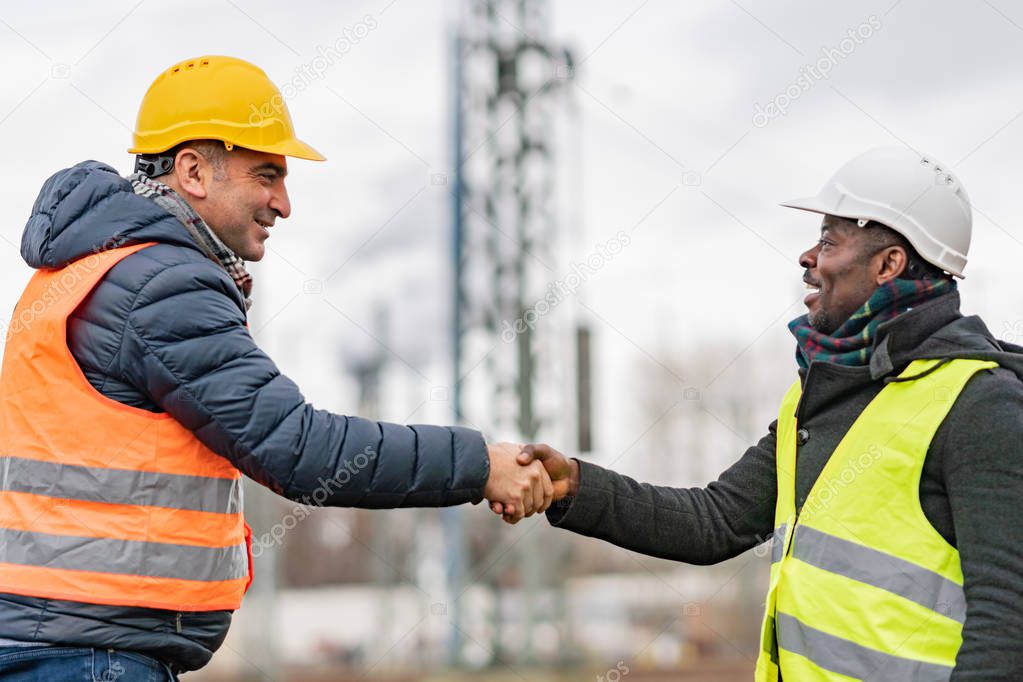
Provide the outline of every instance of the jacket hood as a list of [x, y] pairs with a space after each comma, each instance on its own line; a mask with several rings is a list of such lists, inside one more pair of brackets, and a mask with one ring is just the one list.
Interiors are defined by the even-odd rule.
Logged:
[[108, 165], [95, 161], [84, 161], [70, 168], [57, 172], [45, 182], [36, 200], [22, 237], [21, 256], [32, 268], [60, 268], [81, 257], [107, 249], [143, 242], [171, 243], [198, 249], [184, 227], [176, 218], [149, 199], [136, 195], [129, 182]]
[[959, 311], [960, 299], [957, 291], [925, 303], [879, 326], [878, 335], [870, 362], [871, 376], [876, 379], [885, 376], [917, 359], [977, 359], [994, 361], [1023, 379], [1023, 347], [996, 339], [979, 316], [962, 316]]

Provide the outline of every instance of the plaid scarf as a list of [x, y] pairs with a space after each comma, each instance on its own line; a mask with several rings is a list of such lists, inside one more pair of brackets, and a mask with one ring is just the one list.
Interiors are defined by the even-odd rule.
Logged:
[[822, 333], [810, 326], [807, 314], [789, 322], [789, 328], [797, 340], [796, 359], [800, 368], [806, 369], [814, 360], [852, 366], [864, 366], [869, 363], [878, 326], [924, 302], [956, 290], [956, 283], [951, 279], [931, 280], [894, 279], [876, 289], [864, 305], [830, 335]]
[[251, 294], [253, 285], [252, 277], [245, 268], [244, 261], [228, 248], [187, 202], [168, 186], [141, 173], [136, 173], [128, 178], [135, 193], [150, 199], [176, 217], [183, 225], [208, 258], [222, 266], [232, 278], [244, 297], [247, 311], [252, 304]]

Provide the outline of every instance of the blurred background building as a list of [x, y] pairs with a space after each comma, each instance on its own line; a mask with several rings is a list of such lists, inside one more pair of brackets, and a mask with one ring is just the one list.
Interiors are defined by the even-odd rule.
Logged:
[[[256, 265], [252, 334], [319, 408], [402, 423], [461, 423], [481, 429], [490, 440], [540, 440], [642, 480], [680, 487], [706, 485], [764, 433], [795, 368], [786, 322], [803, 312], [798, 254], [816, 239], [817, 221], [777, 207], [778, 201], [815, 191], [841, 162], [873, 145], [906, 144], [926, 149], [956, 169], [974, 199], [975, 235], [963, 307], [984, 316], [997, 336], [1023, 340], [1023, 304], [1015, 275], [1023, 239], [1015, 219], [1023, 92], [1014, 86], [1023, 13], [1009, 6], [890, 0], [838, 6], [804, 2], [574, 2], [562, 0], [410, 0], [178, 3], [173, 11], [149, 0], [61, 4], [47, 11], [0, 2], [0, 54], [11, 67], [0, 81], [0, 143], [5, 151], [0, 198], [8, 209], [0, 233], [1, 306], [9, 310], [30, 273], [17, 253], [21, 230], [39, 186], [51, 172], [86, 158], [100, 158], [127, 174], [132, 160], [125, 152], [137, 104], [155, 73], [187, 55], [224, 52], [257, 62], [281, 86], [300, 134], [329, 157], [327, 164], [292, 163], [289, 184], [295, 215], [276, 229], [266, 259]], [[222, 650], [193, 680], [508, 679], [751, 679], [767, 572], [764, 547], [713, 567], [691, 567], [637, 555], [551, 528], [541, 517], [507, 527], [482, 506], [443, 510], [309, 510], [250, 486], [245, 506], [260, 543], [256, 581]]]

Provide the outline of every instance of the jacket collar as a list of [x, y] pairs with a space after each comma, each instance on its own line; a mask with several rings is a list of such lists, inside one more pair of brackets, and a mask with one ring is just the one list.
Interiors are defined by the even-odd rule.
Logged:
[[871, 380], [877, 380], [887, 376], [900, 369], [917, 357], [920, 346], [942, 328], [962, 317], [960, 310], [960, 298], [957, 290], [926, 302], [880, 325], [875, 340], [869, 365]]

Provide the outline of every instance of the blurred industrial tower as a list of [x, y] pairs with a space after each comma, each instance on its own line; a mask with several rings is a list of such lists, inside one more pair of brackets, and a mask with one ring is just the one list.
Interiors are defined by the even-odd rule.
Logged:
[[[558, 262], [564, 235], [556, 219], [553, 189], [556, 175], [554, 133], [561, 89], [572, 76], [573, 62], [568, 51], [552, 44], [546, 36], [548, 3], [543, 0], [466, 0], [454, 49], [454, 131], [453, 244], [455, 267], [453, 337], [453, 402], [455, 422], [483, 429], [489, 439], [533, 442], [544, 439], [589, 451], [589, 332], [575, 327], [570, 306], [547, 298], [552, 282], [565, 272]], [[538, 624], [554, 626], [562, 643], [569, 636], [560, 584], [567, 555], [539, 545], [543, 534], [533, 527], [513, 543], [507, 530], [494, 527], [489, 545], [494, 550], [479, 564], [487, 574], [469, 579], [463, 509], [443, 511], [451, 602], [450, 665], [460, 664], [465, 642], [459, 597], [476, 578], [489, 584], [493, 598], [489, 632], [492, 664], [536, 662], [534, 635]], [[523, 597], [524, 623], [509, 623], [502, 586], [510, 586]], [[509, 568], [496, 571], [490, 568], [498, 563]], [[505, 636], [514, 627], [516, 637]]]

